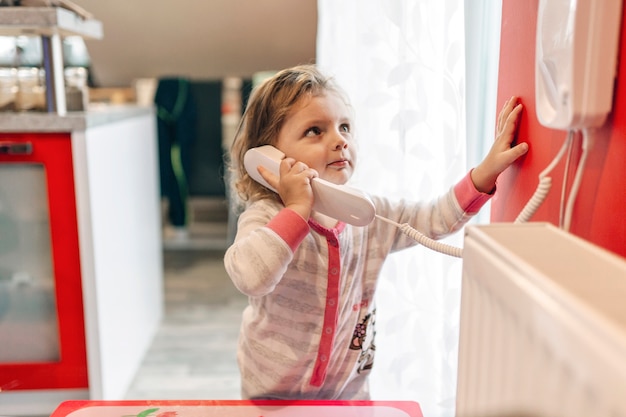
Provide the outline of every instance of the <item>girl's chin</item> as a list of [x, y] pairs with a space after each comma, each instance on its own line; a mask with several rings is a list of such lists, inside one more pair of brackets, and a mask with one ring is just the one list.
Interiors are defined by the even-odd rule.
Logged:
[[328, 182], [332, 183], [336, 185], [343, 185], [347, 183], [349, 179], [349, 178], [348, 174], [344, 176], [333, 176], [322, 178], [323, 179]]
[[343, 185], [347, 183], [350, 179], [353, 173], [352, 169], [347, 168], [337, 169], [330, 169], [327, 167], [324, 171], [317, 170], [323, 175], [319, 176], [326, 181], [338, 185]]

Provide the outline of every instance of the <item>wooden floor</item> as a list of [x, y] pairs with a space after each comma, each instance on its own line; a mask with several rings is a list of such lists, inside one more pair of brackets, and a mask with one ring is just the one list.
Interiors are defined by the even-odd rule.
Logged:
[[240, 399], [240, 382], [236, 359], [236, 347], [241, 315], [247, 303], [247, 298], [237, 291], [228, 277], [223, 266], [223, 257], [226, 244], [226, 223], [222, 217], [214, 221], [196, 222], [191, 228], [187, 239], [164, 237], [164, 284], [165, 312], [163, 321], [126, 395], [125, 399]]

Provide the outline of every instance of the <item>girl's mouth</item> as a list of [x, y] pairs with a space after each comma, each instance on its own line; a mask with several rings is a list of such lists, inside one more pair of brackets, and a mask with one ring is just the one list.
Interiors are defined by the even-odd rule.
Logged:
[[347, 168], [349, 165], [349, 161], [347, 160], [340, 160], [332, 162], [327, 166], [334, 168]]

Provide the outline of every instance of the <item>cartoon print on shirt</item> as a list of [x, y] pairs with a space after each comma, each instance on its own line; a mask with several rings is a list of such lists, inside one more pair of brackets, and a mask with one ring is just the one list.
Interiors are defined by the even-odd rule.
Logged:
[[350, 350], [360, 350], [361, 354], [358, 361], [358, 373], [372, 369], [375, 351], [376, 350], [374, 341], [375, 335], [374, 327], [376, 311], [375, 309], [370, 313], [369, 313], [356, 325], [350, 345]]

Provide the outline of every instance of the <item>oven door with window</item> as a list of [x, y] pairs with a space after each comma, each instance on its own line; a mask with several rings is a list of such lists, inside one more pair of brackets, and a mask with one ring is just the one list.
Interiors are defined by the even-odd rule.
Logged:
[[88, 388], [83, 304], [71, 141], [70, 134], [54, 133], [18, 134], [2, 133], [0, 137], [0, 404], [5, 393], [19, 391]]

